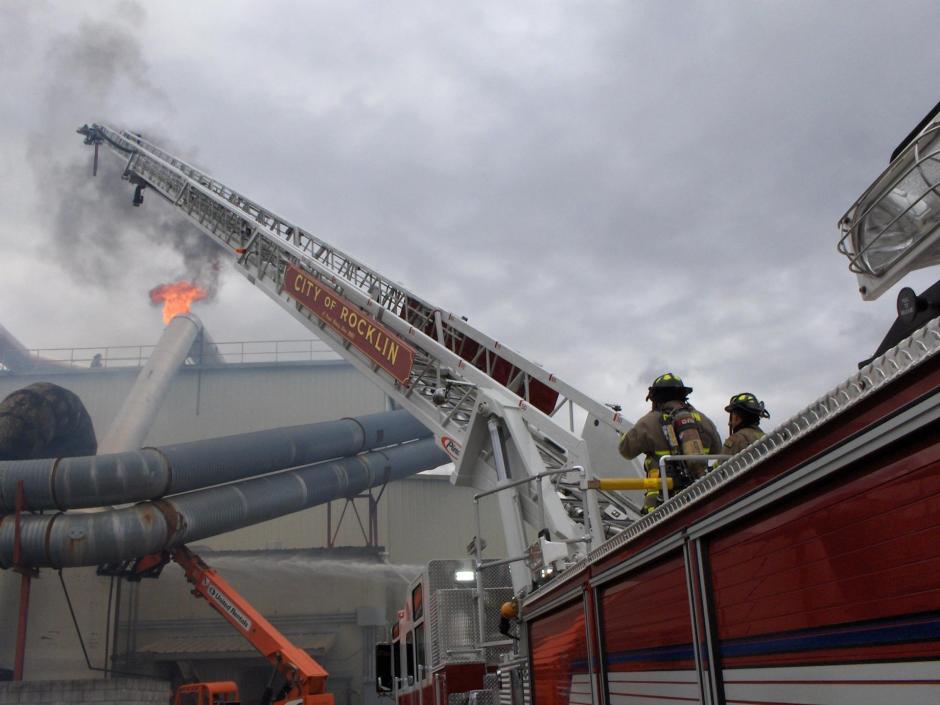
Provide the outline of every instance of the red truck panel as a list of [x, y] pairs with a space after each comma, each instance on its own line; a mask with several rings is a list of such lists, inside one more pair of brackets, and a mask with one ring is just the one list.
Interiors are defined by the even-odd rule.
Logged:
[[579, 693], [572, 693], [575, 679], [586, 683], [587, 663], [587, 645], [583, 605], [580, 600], [547, 616], [542, 617], [532, 623], [529, 634], [531, 655], [532, 695], [534, 705], [567, 705], [580, 700]]
[[935, 654], [940, 644], [940, 447], [929, 432], [914, 443], [870, 457], [848, 471], [781, 504], [772, 515], [737, 526], [712, 542], [710, 550], [713, 591], [721, 653], [725, 666], [795, 662], [822, 663], [854, 659], [895, 659], [922, 655], [926, 643]]
[[605, 666], [608, 671], [680, 670], [694, 668], [691, 621], [683, 560], [680, 555], [658, 562], [652, 567], [621, 577], [614, 583], [603, 587], [600, 593], [601, 617], [601, 631], [605, 652]]

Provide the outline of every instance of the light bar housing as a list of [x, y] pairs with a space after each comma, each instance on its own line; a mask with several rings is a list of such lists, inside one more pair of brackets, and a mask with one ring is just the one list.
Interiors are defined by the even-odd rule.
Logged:
[[849, 269], [857, 274], [860, 294], [864, 300], [875, 300], [911, 271], [940, 263], [940, 117], [936, 109], [925, 120], [926, 126], [897, 150], [889, 166], [851, 207], [839, 222], [841, 236], [837, 249], [849, 259]]

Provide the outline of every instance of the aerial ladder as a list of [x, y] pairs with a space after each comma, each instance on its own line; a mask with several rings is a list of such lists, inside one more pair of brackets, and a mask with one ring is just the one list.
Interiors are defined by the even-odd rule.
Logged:
[[[467, 319], [433, 304], [308, 231], [265, 208], [134, 133], [96, 124], [77, 130], [95, 150], [95, 171], [101, 145], [125, 160], [123, 177], [135, 187], [133, 203], [140, 206], [147, 191], [158, 194], [233, 257], [237, 270], [430, 429], [455, 466], [451, 482], [488, 491], [502, 486], [497, 497], [515, 590], [522, 591], [530, 584], [531, 559], [528, 566], [521, 559], [537, 554], [576, 560], [637, 517], [634, 506], [619, 495], [586, 489], [597, 471], [608, 472], [613, 468], [593, 468], [585, 440], [574, 432], [575, 416], [622, 434], [632, 426], [616, 408], [597, 402], [556, 375], [471, 326]], [[540, 551], [530, 550], [524, 523], [539, 533]], [[629, 463], [630, 472], [641, 477], [640, 467]]]
[[[305, 651], [292, 643], [223, 578], [197, 555], [184, 546], [178, 546], [170, 551], [138, 558], [124, 575], [134, 580], [146, 577], [158, 577], [164, 566], [172, 560], [182, 568], [192, 588], [192, 594], [203, 599], [224, 618], [272, 664], [273, 670], [260, 704], [262, 705], [334, 705], [333, 695], [326, 692], [327, 671]], [[197, 693], [223, 684], [198, 683], [181, 686], [177, 694], [177, 701], [185, 701], [180, 696], [188, 692]], [[226, 682], [226, 694], [235, 698], [219, 698], [218, 702], [238, 700], [237, 691], [233, 693], [234, 684]], [[273, 690], [274, 674], [280, 674], [285, 682], [276, 694]], [[214, 705], [217, 699], [211, 698], [205, 705]]]

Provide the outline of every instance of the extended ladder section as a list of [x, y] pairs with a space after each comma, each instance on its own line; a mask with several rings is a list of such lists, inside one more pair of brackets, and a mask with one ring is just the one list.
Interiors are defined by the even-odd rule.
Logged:
[[[472, 327], [466, 319], [435, 306], [352, 257], [133, 133], [96, 125], [78, 130], [97, 151], [102, 143], [127, 160], [124, 178], [136, 185], [135, 204], [145, 188], [157, 192], [235, 258], [238, 270], [429, 428], [455, 464], [454, 483], [484, 489], [555, 470], [582, 467], [592, 476], [586, 445], [573, 429], [573, 418], [587, 415], [623, 433], [632, 426], [616, 411], [592, 399], [533, 362]], [[606, 539], [602, 509], [595, 493], [587, 493], [583, 503], [563, 502], [574, 490], [559, 494], [556, 474], [540, 479], [543, 491], [527, 482], [511, 492], [498, 493], [509, 555], [524, 555], [528, 543], [522, 521], [537, 529], [549, 528], [553, 539], [569, 542], [573, 552], [583, 553]], [[529, 581], [525, 565], [514, 564], [513, 577], [518, 590]]]

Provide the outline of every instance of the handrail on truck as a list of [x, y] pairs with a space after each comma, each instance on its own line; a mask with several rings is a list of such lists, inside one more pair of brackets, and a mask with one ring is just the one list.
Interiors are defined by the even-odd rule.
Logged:
[[[473, 540], [474, 552], [474, 571], [477, 594], [477, 608], [481, 646], [489, 645], [485, 640], [484, 592], [482, 570], [527, 560], [531, 557], [527, 554], [482, 563], [482, 553], [483, 548], [482, 533], [482, 525], [480, 513], [480, 499], [531, 482], [538, 481], [537, 486], [540, 514], [540, 527], [545, 528], [542, 478], [571, 473], [578, 473], [583, 483], [586, 478], [585, 468], [579, 464], [568, 468], [550, 470], [520, 479], [503, 482], [491, 489], [475, 494], [473, 498], [475, 517], [476, 535]], [[585, 519], [588, 515], [587, 494], [583, 494], [582, 499]], [[566, 543], [581, 541], [587, 539], [576, 537], [562, 541]]]

